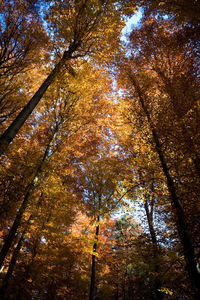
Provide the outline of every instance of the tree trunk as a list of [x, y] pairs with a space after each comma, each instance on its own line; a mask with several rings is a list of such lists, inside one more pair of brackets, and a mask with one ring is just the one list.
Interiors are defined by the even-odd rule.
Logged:
[[129, 75], [131, 81], [134, 86], [136, 91], [138, 95], [139, 100], [147, 119], [150, 126], [154, 141], [157, 154], [158, 154], [164, 175], [165, 175], [173, 207], [175, 208], [177, 229], [181, 242], [183, 246], [185, 260], [189, 277], [191, 282], [191, 285], [193, 293], [193, 298], [196, 300], [200, 299], [200, 275], [197, 268], [196, 260], [192, 241], [190, 232], [186, 222], [184, 212], [178, 194], [177, 194], [175, 185], [169, 169], [166, 162], [165, 158], [159, 139], [159, 137], [155, 129], [153, 124], [149, 113], [145, 105], [141, 90], [134, 76], [133, 75]]
[[161, 280], [159, 279], [160, 267], [158, 259], [159, 259], [158, 251], [158, 247], [156, 235], [155, 230], [153, 224], [153, 205], [150, 211], [148, 205], [147, 200], [147, 198], [144, 205], [145, 206], [145, 210], [147, 218], [149, 229], [153, 247], [154, 266], [154, 270], [157, 275], [156, 276], [154, 284], [154, 288], [156, 297], [157, 300], [162, 300], [163, 298], [163, 294], [159, 290], [161, 287]]
[[29, 186], [28, 191], [27, 191], [23, 201], [16, 216], [15, 220], [11, 228], [2, 248], [0, 254], [0, 270], [2, 266], [5, 258], [6, 257], [14, 239], [17, 231], [21, 223], [22, 218], [25, 211], [29, 202], [29, 200], [37, 184], [39, 177], [41, 174], [44, 163], [48, 157], [49, 151], [50, 148], [57, 132], [58, 128], [56, 127], [53, 135], [52, 136], [43, 156], [43, 158], [38, 168], [37, 169], [33, 179]]
[[116, 294], [116, 299], [114, 300], [119, 300], [119, 287], [117, 282], [116, 289], [117, 287]]
[[[25, 228], [23, 231], [16, 247], [14, 250], [11, 260], [9, 264], [9, 267], [2, 284], [0, 291], [0, 299], [4, 300], [4, 296], [6, 299], [6, 294], [8, 286], [10, 279], [12, 276], [16, 262], [18, 258], [19, 254], [25, 238], [27, 231], [28, 230], [32, 220], [35, 218], [34, 214], [31, 214], [29, 218], [26, 223]], [[41, 205], [43, 192], [42, 194], [41, 192], [37, 205], [37, 209]]]
[[55, 78], [66, 61], [71, 59], [71, 55], [74, 50], [74, 49], [69, 50], [71, 51], [65, 51], [63, 56], [61, 59], [51, 72], [31, 99], [18, 115], [16, 118], [2, 135], [0, 138], [0, 156], [5, 152], [7, 148], [14, 138], [20, 129], [39, 102], [48, 88], [53, 82]]
[[96, 267], [96, 260], [97, 244], [99, 232], [99, 222], [100, 218], [98, 215], [97, 220], [97, 224], [96, 228], [95, 241], [93, 245], [93, 252], [94, 254], [92, 256], [92, 269], [91, 276], [90, 289], [89, 300], [93, 300], [94, 299], [95, 291], [95, 283]]
[[[38, 231], [35, 239], [34, 240], [31, 251], [31, 258], [29, 262], [30, 263], [27, 263], [24, 269], [24, 273], [22, 274], [21, 275], [19, 283], [18, 281], [18, 285], [16, 288], [16, 294], [18, 295], [16, 299], [20, 300], [25, 299], [23, 294], [23, 290], [26, 285], [27, 281], [29, 278], [31, 273], [31, 269], [34, 263], [35, 259], [38, 254], [38, 250], [40, 245], [41, 235], [41, 234], [45, 228], [46, 224], [51, 221], [50, 220], [52, 215], [50, 210], [50, 212], [47, 217], [42, 223], [42, 225], [40, 229]], [[53, 296], [51, 297], [48, 298], [50, 299], [55, 299]], [[40, 201], [39, 199], [38, 206], [39, 207], [40, 205]], [[5, 300], [7, 300], [6, 298]]]
[[[23, 232], [13, 253], [12, 258], [10, 262], [9, 267], [2, 284], [0, 291], [0, 299], [4, 300], [4, 297], [6, 297], [6, 294], [9, 282], [13, 272], [16, 262], [20, 252], [21, 248], [22, 247], [25, 236], [27, 229], [27, 227], [26, 227]], [[28, 222], [30, 222], [29, 220]], [[30, 221], [30, 218], [29, 219]]]

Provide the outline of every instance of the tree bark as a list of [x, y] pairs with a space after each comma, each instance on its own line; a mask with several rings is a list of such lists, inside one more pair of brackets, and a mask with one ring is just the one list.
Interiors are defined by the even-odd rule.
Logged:
[[159, 290], [161, 287], [161, 281], [159, 277], [158, 278], [160, 271], [159, 273], [160, 269], [159, 261], [158, 246], [157, 241], [156, 234], [153, 223], [153, 206], [152, 206], [150, 211], [149, 209], [147, 199], [146, 200], [144, 204], [146, 214], [149, 228], [151, 238], [153, 247], [154, 266], [154, 270], [156, 274], [156, 276], [154, 284], [155, 295], [157, 300], [162, 300], [163, 298], [163, 294]]
[[[35, 239], [34, 240], [33, 246], [31, 250], [31, 258], [29, 263], [27, 264], [26, 264], [23, 276], [21, 276], [19, 283], [18, 281], [18, 285], [16, 288], [16, 295], [17, 295], [16, 299], [20, 300], [24, 299], [23, 290], [24, 286], [26, 285], [26, 281], [28, 280], [31, 273], [31, 269], [33, 264], [34, 264], [35, 257], [38, 255], [38, 251], [40, 243], [41, 238], [41, 234], [45, 228], [46, 224], [51, 221], [50, 220], [52, 215], [50, 210], [50, 212], [47, 217], [42, 223], [42, 225], [40, 229], [39, 229]], [[39, 207], [41, 203], [40, 199], [37, 204], [37, 207]], [[6, 299], [4, 300], [8, 300], [10, 299]], [[32, 216], [35, 217], [36, 215]], [[50, 298], [53, 299], [55, 298]]]
[[[5, 152], [9, 145], [17, 134], [20, 129], [39, 102], [48, 88], [54, 81], [55, 78], [60, 71], [65, 62], [71, 59], [72, 59], [71, 55], [75, 49], [71, 48], [70, 50], [64, 52], [64, 55], [48, 76], [34, 95], [28, 103], [22, 110], [18, 115], [16, 118], [2, 135], [0, 138], [0, 156]], [[71, 70], [70, 73], [72, 73]]]
[[[13, 273], [14, 268], [20, 252], [22, 246], [24, 241], [25, 236], [27, 229], [27, 227], [26, 227], [23, 232], [18, 242], [17, 246], [14, 251], [10, 262], [9, 267], [2, 284], [0, 291], [0, 299], [4, 300], [4, 299], [6, 296], [6, 294], [9, 282], [11, 277]], [[29, 220], [28, 222], [30, 222]], [[29, 219], [30, 221], [30, 218]]]
[[146, 199], [144, 206], [145, 206], [145, 210], [147, 218], [149, 229], [150, 233], [153, 246], [155, 249], [156, 251], [157, 249], [157, 240], [156, 235], [153, 224], [153, 217], [152, 212], [149, 211], [148, 206], [147, 200]]
[[91, 276], [90, 289], [89, 300], [93, 300], [95, 295], [95, 283], [96, 267], [96, 260], [97, 244], [99, 232], [99, 222], [100, 218], [98, 215], [97, 220], [97, 224], [96, 228], [95, 241], [93, 245], [93, 252], [94, 254], [92, 256], [92, 269]]
[[156, 151], [158, 155], [162, 168], [164, 174], [166, 178], [168, 188], [171, 198], [172, 205], [175, 209], [177, 229], [183, 247], [184, 255], [188, 273], [190, 280], [193, 294], [193, 298], [196, 300], [200, 299], [200, 275], [198, 271], [197, 266], [194, 249], [192, 241], [190, 232], [186, 222], [184, 213], [183, 208], [176, 190], [176, 187], [167, 165], [163, 151], [160, 142], [159, 137], [155, 129], [149, 113], [144, 101], [139, 85], [133, 75], [129, 73], [129, 77], [136, 90], [140, 103], [148, 121], [152, 134], [155, 145]]
[[[18, 258], [19, 254], [25, 238], [27, 231], [28, 230], [32, 220], [34, 219], [35, 215], [32, 213], [26, 223], [25, 228], [22, 233], [20, 238], [18, 241], [16, 248], [14, 249], [13, 254], [11, 260], [9, 264], [9, 267], [2, 284], [0, 291], [0, 299], [4, 300], [4, 296], [6, 300], [6, 296], [7, 290], [9, 283], [10, 279], [12, 276], [16, 262]], [[41, 193], [37, 205], [37, 210], [40, 206], [42, 201], [42, 197], [43, 193]]]
[[21, 221], [24, 213], [29, 203], [29, 200], [34, 190], [42, 171], [44, 163], [48, 157], [49, 151], [50, 148], [57, 132], [58, 128], [56, 127], [54, 132], [47, 146], [45, 151], [41, 162], [35, 173], [34, 177], [31, 182], [25, 196], [20, 208], [17, 214], [14, 222], [5, 241], [0, 253], [0, 270], [2, 266], [5, 258], [6, 257], [14, 239], [16, 235], [16, 233], [18, 229], [21, 224]]

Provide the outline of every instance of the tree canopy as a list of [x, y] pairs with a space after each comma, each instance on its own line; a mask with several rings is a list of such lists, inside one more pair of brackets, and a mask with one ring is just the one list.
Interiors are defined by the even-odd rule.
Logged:
[[[199, 45], [200, 35], [199, 13], [200, 5], [198, 1], [75, 0], [22, 0], [0, 0], [0, 195], [0, 300], [86, 299], [90, 300], [177, 299], [200, 299], [200, 207], [199, 203], [200, 185]], [[124, 42], [121, 31], [139, 11], [143, 13], [140, 21], [133, 25]]]

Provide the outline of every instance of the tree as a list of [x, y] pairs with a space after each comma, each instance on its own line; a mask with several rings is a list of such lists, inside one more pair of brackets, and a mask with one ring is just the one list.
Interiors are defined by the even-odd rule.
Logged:
[[[91, 211], [91, 215], [96, 219], [96, 229], [92, 253], [92, 268], [91, 275], [90, 292], [89, 299], [94, 299], [96, 291], [96, 284], [95, 280], [96, 274], [96, 267], [97, 245], [98, 240], [99, 236], [99, 224], [100, 220], [111, 213], [115, 208], [118, 203], [115, 195], [117, 187], [119, 163], [115, 157], [111, 158], [101, 158], [93, 157], [89, 160], [85, 162], [86, 163], [80, 166], [83, 171], [83, 180], [81, 184], [83, 191], [83, 198], [86, 202], [88, 206], [88, 210]], [[102, 156], [102, 153], [99, 153], [99, 156]]]
[[[49, 197], [53, 197], [58, 181], [58, 191], [61, 190], [60, 181], [66, 182], [70, 192], [69, 185], [73, 183], [73, 176], [69, 175], [74, 169], [73, 165], [76, 161], [83, 160], [82, 156], [89, 155], [90, 152], [94, 154], [94, 149], [101, 141], [99, 137], [94, 134], [89, 138], [88, 130], [91, 132], [97, 128], [105, 119], [104, 112], [101, 117], [101, 109], [107, 106], [103, 97], [103, 92], [106, 93], [110, 83], [109, 78], [105, 75], [101, 77], [100, 71], [94, 71], [89, 64], [82, 65], [82, 75], [84, 83], [80, 89], [76, 85], [76, 79], [70, 87], [73, 88], [74, 92], [69, 92], [68, 77], [65, 82], [56, 81], [56, 85], [52, 86], [46, 96], [46, 101], [41, 108], [40, 119], [43, 123], [41, 136], [39, 136], [40, 131], [38, 131], [35, 137], [40, 146], [39, 153], [39, 157], [36, 157], [36, 165], [33, 164], [33, 168], [31, 178], [33, 179], [29, 183], [24, 196], [24, 200], [17, 212], [17, 215], [6, 239], [1, 252], [3, 261], [12, 245], [13, 242], [16, 237], [16, 231], [20, 236], [20, 226], [23, 225], [22, 221], [26, 214], [26, 210], [35, 203], [38, 194], [41, 189], [44, 192], [48, 191]], [[49, 97], [54, 103], [53, 108], [49, 110]], [[96, 99], [98, 89], [101, 89], [102, 95], [98, 95], [98, 99]], [[45, 181], [50, 182], [45, 189]], [[87, 101], [87, 110], [85, 110], [85, 101]], [[91, 85], [87, 86], [87, 80], [88, 80]], [[96, 76], [98, 76], [99, 82], [96, 81]], [[87, 133], [87, 139], [83, 138]], [[57, 178], [58, 169], [60, 174]], [[64, 173], [69, 174], [66, 178]], [[11, 266], [13, 267], [12, 261], [10, 261]], [[63, 197], [58, 192], [58, 196]], [[21, 244], [21, 239], [19, 236], [19, 241]], [[87, 95], [90, 90], [90, 96]]]
[[[144, 76], [155, 76], [151, 73], [155, 72], [156, 74], [155, 80], [159, 80], [157, 86], [161, 93], [165, 92], [168, 96], [165, 101], [170, 101], [173, 112], [177, 121], [177, 124], [182, 131], [182, 139], [184, 139], [184, 149], [187, 149], [188, 153], [193, 161], [197, 174], [200, 174], [199, 171], [198, 142], [193, 138], [199, 132], [194, 122], [198, 123], [197, 104], [198, 100], [198, 79], [197, 72], [198, 64], [196, 59], [198, 55], [196, 51], [198, 47], [196, 37], [196, 29], [185, 26], [177, 26], [169, 21], [159, 21], [152, 17], [153, 18], [143, 23], [143, 30], [136, 30], [130, 38], [133, 46], [140, 49], [140, 56], [142, 60], [137, 55], [136, 60], [140, 60], [140, 65], [146, 75]], [[190, 130], [187, 122], [190, 122], [193, 117], [193, 125]]]
[[[22, 110], [10, 126], [2, 135], [0, 139], [1, 151], [0, 149], [1, 154], [4, 152], [19, 130], [41, 99], [48, 88], [54, 81], [57, 75], [66, 68], [74, 77], [75, 73], [69, 63], [78, 58], [83, 57], [101, 49], [107, 46], [108, 41], [102, 36], [101, 32], [105, 30], [111, 33], [111, 37], [114, 33], [118, 33], [117, 28], [122, 25], [121, 16], [120, 11], [115, 9], [115, 2], [110, 2], [106, 1], [100, 2], [96, 1], [95, 3], [87, 0], [83, 2], [81, 1], [75, 2], [55, 2], [50, 8], [50, 15], [47, 15], [47, 19], [51, 28], [53, 28], [53, 31], [56, 42], [60, 41], [59, 46], [60, 47], [55, 50], [59, 52], [63, 49], [63, 54], [58, 56], [60, 58], [58, 62], [55, 62], [55, 66], [43, 83], [28, 103]], [[123, 12], [123, 1], [121, 5]], [[67, 22], [68, 26], [64, 26]], [[117, 35], [117, 40], [120, 40]]]
[[[143, 110], [143, 112], [148, 121], [150, 128], [153, 140], [155, 144], [155, 151], [156, 151], [160, 161], [164, 175], [165, 175], [173, 206], [175, 209], [177, 220], [177, 228], [184, 250], [184, 254], [190, 278], [194, 291], [194, 297], [198, 298], [199, 275], [197, 270], [196, 259], [190, 231], [188, 226], [186, 222], [184, 211], [173, 179], [169, 170], [164, 152], [163, 153], [162, 147], [160, 142], [160, 138], [152, 120], [150, 113], [146, 105], [146, 98], [139, 84], [138, 79], [136, 74], [133, 74], [133, 71], [128, 68], [127, 73], [129, 77], [130, 82], [134, 88], [140, 104]], [[189, 250], [191, 252], [189, 255]]]
[[[170, 9], [169, 0], [159, 6], [160, 2], [115, 0], [48, 1], [44, 0], [10, 1], [2, 0], [0, 11], [1, 34], [0, 51], [0, 120], [3, 132], [13, 120], [20, 132], [9, 146], [6, 139], [6, 155], [2, 155], [0, 169], [0, 233], [2, 266], [0, 276], [1, 287], [0, 292], [3, 300], [26, 299], [107, 299], [153, 299], [174, 298], [199, 299], [199, 174], [199, 85], [198, 22], [182, 9], [176, 9], [189, 5], [184, 1], [174, 3]], [[141, 22], [130, 34], [129, 43], [122, 45], [120, 39], [121, 31], [127, 16], [131, 15], [136, 4], [143, 4], [145, 15]], [[23, 117], [21, 121], [16, 115], [21, 108]], [[28, 105], [29, 113], [24, 106], [34, 94]], [[13, 4], [17, 8], [14, 15]]]

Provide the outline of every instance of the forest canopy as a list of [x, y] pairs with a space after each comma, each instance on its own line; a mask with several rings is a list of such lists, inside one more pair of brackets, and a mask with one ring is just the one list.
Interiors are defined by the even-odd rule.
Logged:
[[[129, 0], [0, 0], [0, 300], [60, 300], [64, 299], [73, 300], [135, 300], [200, 299], [200, 133], [200, 90], [199, 58], [200, 48], [200, 1], [191, 0], [161, 1]], [[128, 23], [130, 29], [125, 38], [121, 35]], [[142, 16], [138, 22], [134, 22], [139, 12]]]

